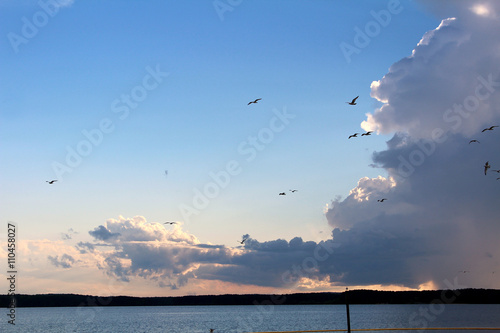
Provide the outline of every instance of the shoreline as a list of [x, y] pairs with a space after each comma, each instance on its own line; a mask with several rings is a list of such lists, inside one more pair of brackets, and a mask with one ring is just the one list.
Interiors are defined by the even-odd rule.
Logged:
[[[15, 297], [15, 307], [69, 307], [92, 306], [188, 306], [229, 305], [284, 305], [345, 304], [345, 292], [323, 292], [321, 293], [267, 294], [241, 294], [205, 295], [141, 297], [133, 296], [99, 296], [75, 294], [32, 294], [6, 295], [0, 295], [0, 307], [7, 309]], [[404, 291], [349, 290], [349, 304], [428, 304], [432, 303], [455, 304], [500, 304], [500, 290], [494, 289], [464, 289], [448, 290]]]

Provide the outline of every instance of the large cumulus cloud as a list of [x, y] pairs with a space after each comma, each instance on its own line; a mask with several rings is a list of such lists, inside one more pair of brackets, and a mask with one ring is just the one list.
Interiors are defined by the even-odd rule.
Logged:
[[[436, 287], [449, 287], [447, 282], [458, 276], [466, 285], [476, 287], [499, 287], [500, 282], [493, 272], [498, 270], [500, 263], [500, 248], [497, 240], [500, 235], [500, 181], [496, 180], [500, 173], [492, 172], [485, 176], [483, 166], [488, 160], [493, 169], [500, 169], [500, 131], [481, 131], [488, 126], [500, 124], [500, 45], [499, 24], [500, 3], [492, 1], [446, 2], [452, 7], [455, 17], [444, 19], [436, 29], [425, 33], [411, 54], [393, 65], [382, 79], [373, 82], [371, 95], [384, 104], [361, 124], [364, 129], [386, 134], [395, 133], [384, 151], [376, 152], [373, 156], [374, 165], [381, 168], [387, 176], [374, 179], [363, 178], [346, 199], [333, 201], [326, 214], [333, 231], [333, 239], [342, 245], [338, 251], [345, 251], [345, 257], [336, 259], [336, 267], [341, 273], [341, 280], [349, 284], [397, 283], [412, 287], [431, 282]], [[375, 200], [383, 196], [389, 199], [381, 204]], [[470, 139], [476, 139], [481, 142], [469, 144]]]
[[[493, 271], [498, 270], [500, 262], [500, 250], [497, 239], [500, 234], [499, 211], [500, 185], [494, 173], [483, 175], [483, 164], [488, 158], [500, 168], [500, 150], [498, 146], [500, 135], [484, 135], [480, 145], [472, 146], [462, 137], [455, 137], [444, 143], [435, 146], [433, 153], [425, 158], [423, 164], [414, 167], [413, 172], [406, 178], [401, 177], [397, 172], [401, 156], [406, 156], [413, 151], [421, 151], [420, 146], [414, 143], [375, 154], [374, 160], [387, 170], [393, 179], [398, 179], [396, 185], [389, 188], [372, 188], [381, 179], [373, 179], [371, 183], [365, 179], [357, 186], [356, 191], [342, 201], [333, 202], [326, 215], [333, 229], [333, 239], [341, 245], [337, 251], [345, 251], [345, 257], [338, 259], [335, 263], [338, 269], [345, 273], [344, 282], [350, 284], [399, 283], [409, 287], [416, 287], [431, 281], [438, 287], [447, 287], [445, 280], [451, 280], [462, 270], [471, 271], [465, 278], [472, 287], [498, 287], [498, 279], [494, 279]], [[368, 200], [354, 200], [355, 194], [361, 192], [372, 193]], [[383, 196], [389, 199], [381, 204], [375, 200]]]
[[[425, 33], [411, 54], [392, 65], [384, 77], [372, 83], [370, 96], [382, 102], [383, 106], [368, 116], [362, 127], [367, 130], [377, 130], [382, 133], [402, 132], [409, 133], [412, 138], [432, 138], [440, 130], [463, 134], [469, 138], [500, 115], [500, 110], [496, 107], [500, 101], [500, 94], [499, 39], [497, 32], [500, 28], [498, 17], [500, 10], [500, 4], [492, 2], [469, 2], [456, 2], [456, 6], [462, 9], [458, 11], [459, 17], [444, 19], [436, 29]], [[473, 8], [487, 8], [488, 15], [481, 15]]]

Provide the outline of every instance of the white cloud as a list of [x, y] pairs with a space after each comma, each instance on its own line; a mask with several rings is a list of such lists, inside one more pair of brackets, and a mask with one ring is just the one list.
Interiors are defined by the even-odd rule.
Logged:
[[[500, 109], [494, 107], [500, 103], [500, 69], [497, 65], [500, 61], [498, 33], [500, 26], [498, 20], [492, 21], [462, 8], [457, 11], [458, 17], [444, 19], [437, 28], [426, 33], [409, 56], [393, 64], [385, 76], [371, 85], [371, 96], [385, 104], [372, 114], [368, 114], [361, 126], [366, 130], [374, 130], [386, 134], [397, 132], [404, 132], [415, 138], [432, 138], [437, 129], [472, 136], [488, 124], [500, 114]], [[500, 7], [500, 2], [482, 2], [479, 8], [492, 8], [487, 11], [492, 13], [494, 8]], [[455, 7], [465, 6], [465, 3], [457, 2]]]
[[[490, 1], [467, 2], [459, 1], [442, 1], [439, 5], [450, 6], [454, 18], [443, 20], [439, 27], [426, 33], [409, 56], [393, 64], [385, 76], [371, 85], [372, 96], [385, 104], [362, 122], [363, 129], [396, 134], [387, 144], [387, 149], [373, 154], [375, 165], [385, 170], [395, 181], [396, 186], [384, 187], [388, 180], [362, 178], [346, 199], [335, 201], [325, 214], [333, 228], [333, 239], [353, 262], [340, 259], [336, 263], [341, 282], [361, 284], [366, 283], [401, 284], [414, 287], [423, 286], [446, 287], [446, 280], [452, 281], [456, 276], [467, 287], [499, 287], [500, 281], [491, 274], [500, 266], [500, 249], [497, 244], [500, 227], [498, 223], [500, 188], [496, 173], [484, 175], [483, 166], [486, 160], [500, 170], [500, 131], [480, 132], [483, 128], [500, 124], [500, 44], [500, 21], [490, 19], [500, 7], [500, 2]], [[384, 192], [389, 200], [382, 205], [375, 205], [372, 195]], [[479, 140], [480, 144], [467, 144], [471, 138]], [[427, 3], [437, 9], [436, 4]], [[460, 271], [471, 272], [460, 275]]]
[[332, 201], [326, 214], [327, 219], [333, 228], [347, 229], [359, 222], [371, 217], [380, 212], [381, 204], [386, 204], [377, 201], [377, 200], [391, 197], [391, 191], [396, 185], [395, 181], [391, 178], [387, 179], [380, 176], [372, 179], [365, 177], [360, 179], [357, 186], [351, 190], [348, 197], [342, 201], [339, 199]]

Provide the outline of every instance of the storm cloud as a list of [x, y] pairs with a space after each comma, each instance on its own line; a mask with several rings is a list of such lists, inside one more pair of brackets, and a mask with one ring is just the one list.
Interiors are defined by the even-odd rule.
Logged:
[[[333, 239], [341, 244], [339, 250], [346, 251], [345, 256], [337, 259], [336, 266], [343, 274], [341, 280], [348, 284], [391, 283], [414, 287], [430, 282], [436, 287], [447, 287], [447, 283], [463, 271], [471, 272], [459, 278], [471, 287], [499, 287], [493, 273], [500, 265], [500, 249], [496, 243], [500, 232], [499, 215], [500, 182], [496, 180], [499, 174], [491, 171], [485, 176], [483, 166], [488, 160], [493, 169], [500, 169], [500, 131], [481, 131], [493, 125], [500, 125], [500, 42], [498, 16], [500, 9], [498, 2], [478, 2], [453, 2], [455, 17], [443, 20], [437, 28], [426, 33], [409, 56], [395, 63], [384, 77], [371, 85], [371, 95], [384, 104], [361, 124], [364, 129], [386, 134], [394, 133], [393, 138], [387, 142], [387, 149], [373, 154], [374, 166], [381, 168], [387, 176], [373, 179], [362, 178], [346, 199], [333, 201], [326, 214], [333, 231]], [[380, 196], [389, 199], [382, 203], [376, 201]], [[480, 143], [469, 144], [470, 139], [477, 139]]]

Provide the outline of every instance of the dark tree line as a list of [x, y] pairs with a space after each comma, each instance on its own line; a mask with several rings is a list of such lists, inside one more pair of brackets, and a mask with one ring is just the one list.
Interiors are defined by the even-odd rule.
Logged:
[[[177, 306], [200, 305], [256, 305], [285, 304], [289, 305], [296, 304], [345, 304], [346, 298], [346, 292], [340, 293], [301, 293], [282, 295], [247, 294], [243, 295], [230, 294], [226, 295], [211, 295], [168, 297], [142, 297], [120, 296], [102, 297], [72, 294], [43, 294], [29, 295], [23, 294], [15, 296], [16, 307], [64, 307], [87, 306]], [[390, 291], [356, 290], [348, 291], [348, 300], [350, 304], [426, 304], [434, 302], [445, 303], [486, 304], [500, 304], [500, 290], [486, 289], [461, 289], [459, 290], [415, 291]], [[0, 307], [7, 308], [11, 302], [11, 295], [0, 295]]]

